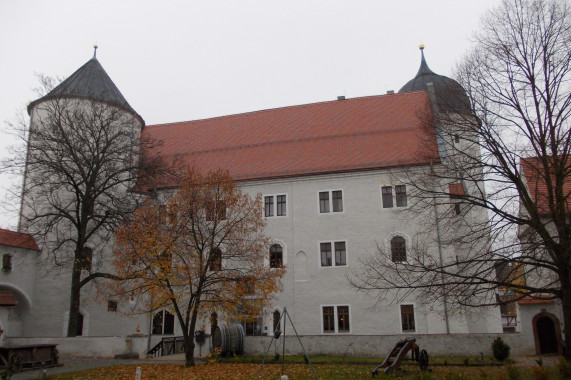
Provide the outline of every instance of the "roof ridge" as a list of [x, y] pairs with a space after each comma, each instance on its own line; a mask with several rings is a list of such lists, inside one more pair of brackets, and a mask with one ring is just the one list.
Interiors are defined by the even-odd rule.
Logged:
[[303, 104], [286, 106], [270, 108], [224, 115], [212, 117], [207, 117], [198, 119], [175, 122], [163, 123], [147, 125], [146, 128], [151, 127], [164, 127], [178, 124], [191, 123], [208, 120], [214, 120], [232, 117], [242, 115], [246, 115], [278, 110], [283, 110], [298, 107], [307, 107], [322, 104], [341, 102], [350, 102], [367, 99], [384, 97], [405, 96], [414, 93], [423, 92], [427, 92], [427, 90], [419, 90], [403, 93], [384, 94], [363, 96], [352, 98], [348, 98], [341, 100], [329, 100]]

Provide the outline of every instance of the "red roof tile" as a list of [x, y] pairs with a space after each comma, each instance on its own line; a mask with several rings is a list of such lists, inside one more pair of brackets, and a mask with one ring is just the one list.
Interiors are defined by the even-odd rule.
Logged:
[[18, 303], [11, 291], [0, 291], [0, 306], [14, 306]]
[[460, 183], [452, 183], [454, 184], [449, 184], [449, 195], [450, 193], [451, 197], [456, 196], [462, 196], [466, 195], [464, 189], [463, 185]]
[[3, 229], [0, 229], [0, 245], [30, 249], [35, 250], [40, 250], [36, 243], [34, 239], [31, 235]]
[[542, 298], [534, 298], [527, 296], [529, 297], [525, 297], [518, 301], [518, 304], [550, 304], [554, 302], [552, 299]]
[[[549, 205], [547, 179], [545, 175], [545, 170], [541, 160], [539, 157], [530, 157], [521, 160], [522, 171], [526, 180], [529, 193], [532, 199], [537, 205], [539, 213], [544, 214], [550, 213]], [[567, 211], [571, 211], [571, 175], [565, 175], [565, 180], [563, 186], [563, 190], [565, 198], [565, 207]], [[568, 164], [567, 170], [568, 174], [571, 169], [571, 164]]]
[[418, 114], [430, 110], [427, 91], [366, 97], [279, 108], [193, 121], [145, 126], [143, 135], [162, 141], [161, 152], [164, 156], [177, 157], [186, 165], [193, 166], [204, 172], [220, 168], [227, 169], [236, 181], [382, 168], [420, 163], [418, 152], [421, 147], [436, 150], [436, 140], [426, 141]]

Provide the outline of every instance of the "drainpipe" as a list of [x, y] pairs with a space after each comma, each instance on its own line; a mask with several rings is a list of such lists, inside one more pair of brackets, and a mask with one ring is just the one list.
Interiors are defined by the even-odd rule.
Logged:
[[152, 316], [152, 308], [149, 312], [149, 326], [147, 342], [147, 348], [146, 352], [149, 352], [151, 348], [152, 329], [153, 326], [152, 321], [153, 323]]
[[[438, 212], [436, 199], [435, 195], [434, 182], [433, 183], [433, 203], [435, 216], [435, 220], [437, 235], [437, 239], [439, 255], [440, 265], [442, 268], [443, 264], [443, 257], [439, 224], [439, 216]], [[450, 334], [449, 322], [448, 313], [446, 292], [445, 288], [444, 279], [444, 275], [442, 272], [441, 274], [442, 290], [444, 310], [445, 316], [446, 330], [446, 334]], [[434, 174], [432, 160], [430, 166], [431, 170], [431, 174]]]

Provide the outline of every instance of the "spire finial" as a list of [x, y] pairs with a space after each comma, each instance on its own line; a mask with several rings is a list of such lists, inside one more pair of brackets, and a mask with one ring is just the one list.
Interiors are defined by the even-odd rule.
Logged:
[[98, 45], [96, 44], [94, 44], [94, 53], [93, 58], [96, 58], [96, 54], [98, 47]]
[[424, 50], [424, 46], [425, 48], [424, 44], [421, 43], [419, 46], [419, 48], [421, 51]]

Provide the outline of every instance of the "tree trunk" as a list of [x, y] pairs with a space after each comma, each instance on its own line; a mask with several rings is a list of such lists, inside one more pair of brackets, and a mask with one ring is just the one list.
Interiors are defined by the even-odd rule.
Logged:
[[195, 365], [194, 358], [194, 350], [195, 346], [194, 342], [194, 338], [193, 334], [190, 334], [184, 337], [185, 343], [185, 367], [191, 367]]
[[73, 337], [77, 336], [79, 322], [80, 296], [80, 289], [79, 284], [81, 276], [81, 272], [78, 267], [76, 259], [74, 262], [72, 271], [71, 290], [70, 301], [69, 316], [67, 332], [67, 337]]
[[562, 302], [563, 322], [563, 326], [565, 334], [563, 345], [563, 354], [567, 362], [571, 361], [571, 280], [566, 283], [562, 281], [561, 286], [561, 290], [562, 296], [561, 300]]

